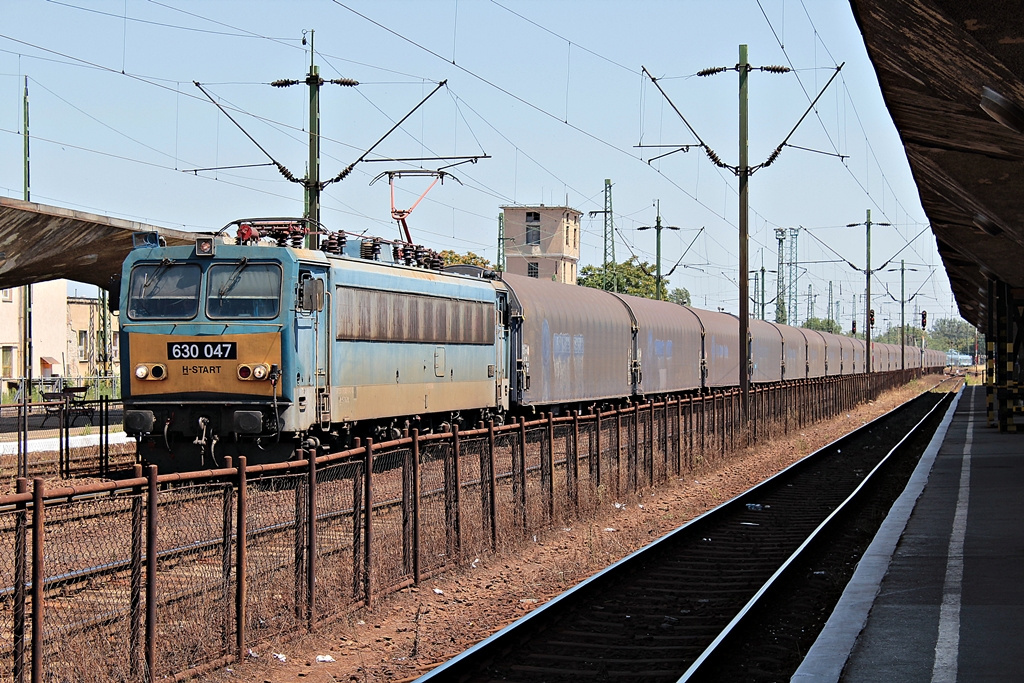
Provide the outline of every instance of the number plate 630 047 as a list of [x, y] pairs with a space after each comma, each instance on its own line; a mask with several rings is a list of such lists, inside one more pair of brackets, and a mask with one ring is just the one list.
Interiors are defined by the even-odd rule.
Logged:
[[208, 360], [237, 359], [237, 351], [236, 342], [167, 342], [168, 360], [191, 360], [195, 359]]

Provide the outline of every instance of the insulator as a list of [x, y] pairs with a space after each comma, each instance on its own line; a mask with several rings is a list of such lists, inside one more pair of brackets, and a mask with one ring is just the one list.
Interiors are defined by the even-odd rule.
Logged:
[[337, 235], [338, 250], [335, 252], [340, 255], [343, 255], [347, 244], [347, 236], [345, 232], [338, 232]]
[[787, 67], [778, 65], [769, 65], [760, 67], [761, 71], [768, 71], [766, 72], [781, 74], [790, 72], [791, 69]]
[[726, 71], [728, 67], [712, 67], [710, 68], [704, 69], [697, 72], [697, 76], [700, 76], [704, 77], [714, 75]]
[[374, 237], [371, 243], [372, 247], [372, 259], [376, 261], [380, 261], [381, 247], [381, 242], [380, 238]]
[[782, 148], [780, 145], [772, 153], [764, 163], [763, 166], [768, 166], [774, 162], [777, 159], [781, 152]]
[[292, 85], [296, 85], [300, 83], [300, 81], [288, 79], [280, 79], [271, 82], [270, 85], [274, 87], [287, 87]]
[[397, 243], [392, 243], [392, 259], [394, 263], [400, 263], [402, 259], [402, 251], [401, 246]]
[[294, 248], [298, 249], [303, 247], [304, 237], [304, 233], [300, 232], [294, 232], [290, 234], [290, 245]]
[[337, 253], [337, 235], [333, 233], [327, 235], [321, 244], [321, 251], [328, 253]]
[[367, 260], [373, 260], [373, 244], [368, 240], [363, 240], [360, 245], [360, 258]]
[[412, 266], [415, 264], [415, 260], [414, 247], [411, 245], [406, 245], [403, 249], [404, 263], [408, 266]]
[[704, 148], [707, 155], [712, 162], [716, 165], [720, 167], [725, 167], [725, 165], [716, 153], [709, 147], [705, 146]]
[[345, 86], [358, 86], [359, 82], [353, 79], [347, 78], [343, 78], [339, 79], [331, 79], [329, 83]]
[[443, 262], [441, 258], [437, 254], [433, 254], [430, 259], [430, 269], [437, 271], [441, 271], [443, 267]]

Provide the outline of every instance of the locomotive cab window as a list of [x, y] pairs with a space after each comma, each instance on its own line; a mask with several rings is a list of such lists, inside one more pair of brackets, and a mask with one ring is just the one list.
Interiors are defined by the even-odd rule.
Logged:
[[201, 268], [195, 264], [176, 263], [166, 260], [159, 263], [145, 263], [137, 265], [132, 269], [129, 286], [128, 303], [128, 318], [135, 320], [166, 319], [193, 319], [198, 312], [201, 274]]
[[274, 263], [251, 263], [244, 259], [234, 263], [218, 263], [210, 266], [207, 276], [207, 291], [206, 314], [211, 319], [270, 319], [279, 315], [282, 286], [282, 272], [280, 266]]

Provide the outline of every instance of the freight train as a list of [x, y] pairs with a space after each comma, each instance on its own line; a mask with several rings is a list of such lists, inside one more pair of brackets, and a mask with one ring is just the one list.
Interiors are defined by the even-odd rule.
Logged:
[[[712, 390], [737, 384], [741, 362], [738, 320], [729, 314], [465, 266], [443, 269], [435, 253], [413, 245], [335, 233], [323, 233], [318, 250], [302, 247], [307, 231], [301, 219], [236, 220], [237, 237], [198, 235], [194, 246], [163, 246], [154, 235], [142, 236], [124, 263], [118, 287], [124, 431], [138, 440], [141, 458], [168, 471], [221, 466], [224, 456], [246, 455], [250, 464], [287, 460], [300, 448], [334, 451], [350, 445], [356, 436], [390, 439], [411, 427], [426, 433], [493, 419], [498, 425], [511, 416], [620, 404], [646, 397]], [[841, 336], [754, 320], [750, 323], [750, 382], [765, 383], [866, 372], [865, 342]], [[904, 351], [907, 368], [942, 368], [946, 354], [908, 347]], [[900, 347], [873, 343], [873, 371], [901, 368]]]

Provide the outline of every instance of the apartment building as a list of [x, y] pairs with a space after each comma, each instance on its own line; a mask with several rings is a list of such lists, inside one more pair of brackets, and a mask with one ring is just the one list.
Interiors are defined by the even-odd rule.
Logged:
[[580, 250], [580, 211], [566, 206], [548, 207], [542, 204], [535, 206], [501, 206], [504, 215], [506, 270], [511, 273], [576, 285]]
[[19, 379], [26, 375], [25, 359], [28, 354], [25, 341], [26, 323], [30, 320], [29, 338], [31, 342], [31, 374], [33, 379], [46, 381], [50, 378], [80, 379], [118, 372], [117, 320], [103, 309], [102, 301], [95, 297], [68, 297], [68, 280], [56, 280], [32, 285], [29, 314], [26, 318], [25, 288], [19, 287], [0, 290], [0, 382], [5, 393], [16, 391]]

